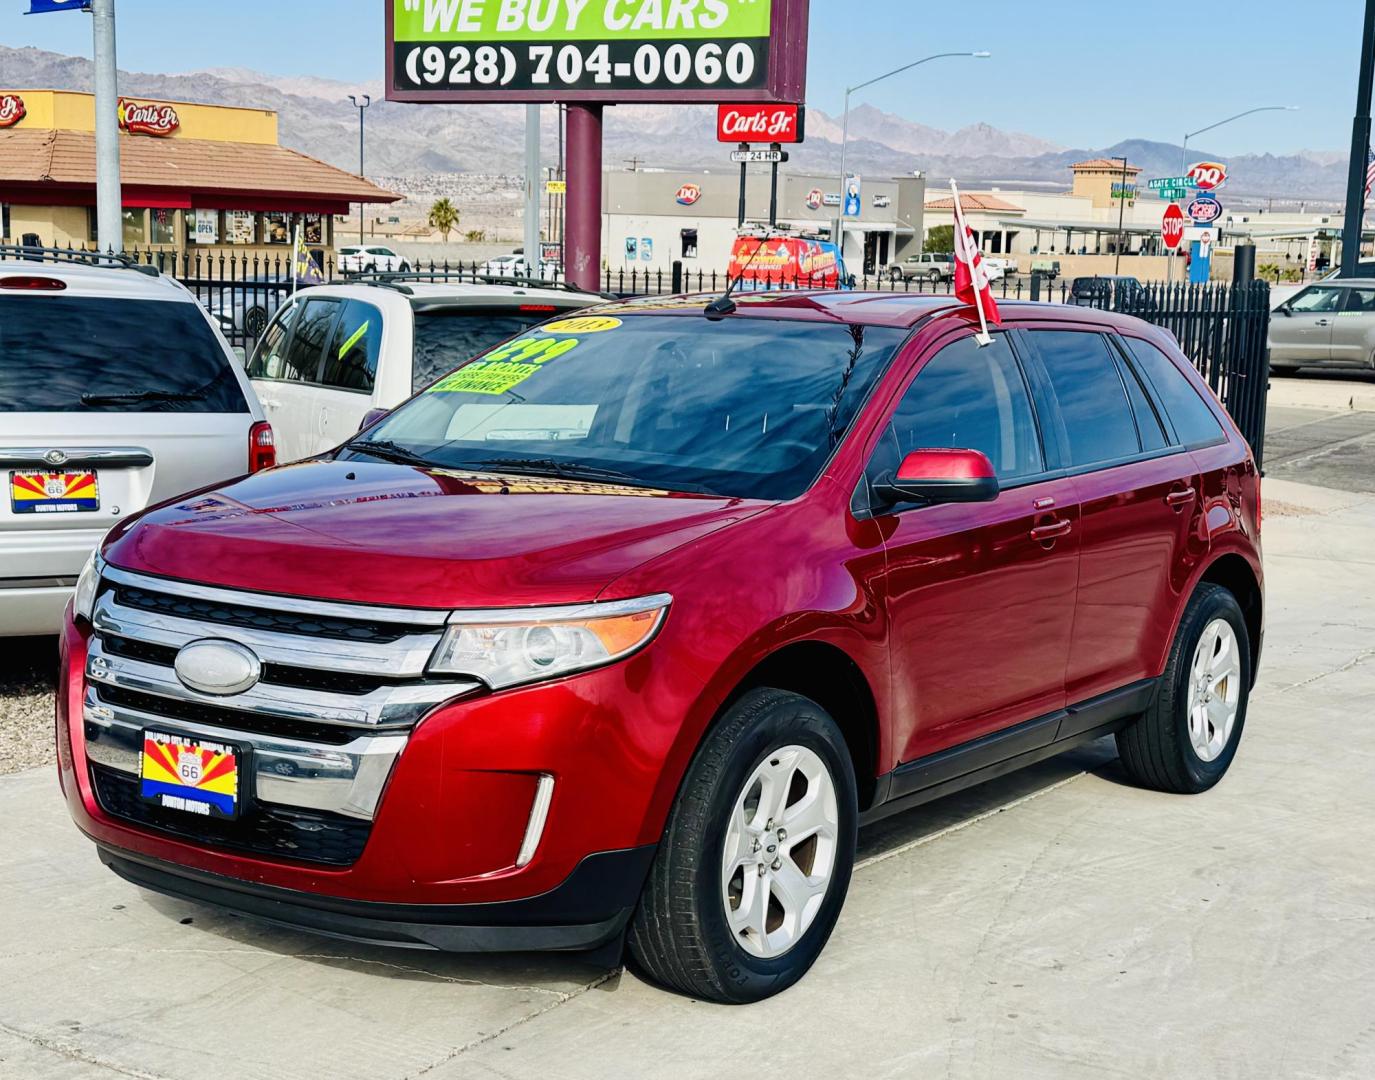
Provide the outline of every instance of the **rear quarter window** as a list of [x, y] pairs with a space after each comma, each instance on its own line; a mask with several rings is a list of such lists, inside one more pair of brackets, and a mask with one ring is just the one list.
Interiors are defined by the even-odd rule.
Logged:
[[148, 412], [245, 413], [250, 410], [229, 358], [198, 307], [190, 301], [123, 299], [91, 297], [22, 295], [0, 297], [0, 413], [37, 412], [80, 412], [103, 413]]
[[1157, 394], [1175, 428], [1178, 442], [1186, 446], [1212, 445], [1224, 441], [1226, 436], [1223, 427], [1193, 385], [1166, 354], [1154, 345], [1142, 339], [1124, 338], [1129, 349]]

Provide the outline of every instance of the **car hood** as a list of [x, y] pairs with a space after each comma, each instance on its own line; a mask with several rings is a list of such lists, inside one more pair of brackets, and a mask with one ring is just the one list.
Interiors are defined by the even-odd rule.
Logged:
[[397, 606], [449, 608], [589, 602], [619, 576], [645, 562], [765, 508], [769, 503], [586, 482], [357, 462], [312, 461], [280, 468], [163, 504], [140, 517], [106, 544], [105, 556], [115, 567], [235, 589]]

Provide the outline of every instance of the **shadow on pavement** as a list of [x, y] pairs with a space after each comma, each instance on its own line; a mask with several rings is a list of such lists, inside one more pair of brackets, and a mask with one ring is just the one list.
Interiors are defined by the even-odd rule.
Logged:
[[49, 691], [55, 689], [58, 661], [58, 639], [54, 636], [41, 637], [21, 637], [0, 639], [0, 695]]

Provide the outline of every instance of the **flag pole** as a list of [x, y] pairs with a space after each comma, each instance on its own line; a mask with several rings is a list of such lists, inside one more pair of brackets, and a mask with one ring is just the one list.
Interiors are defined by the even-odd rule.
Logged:
[[958, 251], [963, 251], [969, 256], [968, 263], [981, 330], [975, 339], [981, 347], [992, 344], [982, 300], [982, 290], [978, 281], [974, 276], [975, 267], [973, 255], [969, 253], [970, 236], [963, 216], [958, 187], [952, 175], [950, 182], [952, 192], [957, 234]]
[[299, 265], [301, 246], [301, 223], [298, 219], [294, 232], [293, 241], [293, 250], [291, 262], [291, 269], [293, 280], [292, 296], [295, 297], [299, 288], [300, 269]]

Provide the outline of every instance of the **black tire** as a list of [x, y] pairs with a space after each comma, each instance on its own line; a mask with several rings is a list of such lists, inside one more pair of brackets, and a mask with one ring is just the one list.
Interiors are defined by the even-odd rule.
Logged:
[[[1244, 727], [1251, 685], [1252, 649], [1242, 611], [1232, 592], [1218, 585], [1207, 583], [1199, 585], [1186, 608], [1152, 706], [1129, 726], [1115, 735], [1122, 766], [1134, 782], [1146, 788], [1181, 794], [1198, 794], [1211, 788], [1224, 776], [1234, 758]], [[1217, 617], [1229, 622], [1240, 647], [1240, 692], [1237, 715], [1227, 744], [1213, 761], [1204, 761], [1195, 751], [1188, 734], [1189, 674], [1197, 646], [1204, 629]]]
[[933, 270], [927, 273], [927, 279], [930, 284], [935, 285], [939, 284], [943, 280], [943, 276], [939, 270]]
[[268, 314], [265, 308], [259, 305], [255, 305], [247, 310], [244, 317], [244, 328], [246, 335], [253, 339], [260, 338], [266, 329], [268, 321]]
[[890, 270], [889, 276], [891, 281], [895, 284], [903, 280], [903, 271], [899, 268], [895, 267]]
[[[798, 695], [769, 687], [746, 692], [725, 714], [703, 742], [684, 779], [631, 925], [628, 942], [632, 958], [648, 977], [669, 988], [701, 999], [737, 1004], [758, 1001], [786, 989], [803, 976], [825, 947], [844, 902], [853, 866], [858, 820], [856, 784], [851, 759], [843, 736], [834, 720], [815, 703]], [[775, 958], [759, 958], [741, 946], [730, 928], [722, 899], [721, 864], [727, 822], [748, 780], [771, 753], [790, 744], [813, 749], [829, 770], [836, 790], [839, 827], [831, 882], [814, 920], [790, 950]]]

